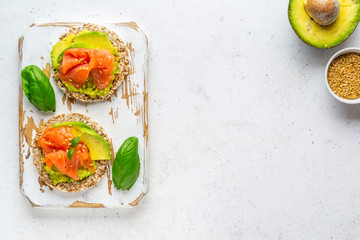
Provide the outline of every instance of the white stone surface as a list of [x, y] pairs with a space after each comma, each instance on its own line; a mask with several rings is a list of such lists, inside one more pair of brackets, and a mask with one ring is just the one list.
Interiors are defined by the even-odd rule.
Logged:
[[[0, 117], [2, 135], [1, 139], [0, 198], [0, 239], [255, 239], [360, 239], [360, 106], [347, 106], [334, 100], [324, 87], [323, 72], [327, 61], [334, 52], [346, 47], [360, 45], [359, 29], [343, 44], [331, 50], [320, 50], [307, 46], [298, 39], [290, 27], [287, 17], [287, 0], [231, 1], [119, 1], [115, 0], [107, 1], [80, 0], [76, 1], [21, 1], [0, 0], [0, 76], [2, 87]], [[135, 209], [32, 209], [19, 191], [18, 167], [18, 87], [19, 81], [17, 39], [32, 22], [83, 21], [112, 22], [136, 21], [149, 38], [149, 80], [150, 190], [142, 203]]]

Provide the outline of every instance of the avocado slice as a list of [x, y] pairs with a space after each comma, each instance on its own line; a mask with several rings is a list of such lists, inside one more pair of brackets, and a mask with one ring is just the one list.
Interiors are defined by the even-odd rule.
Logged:
[[64, 51], [64, 49], [68, 48], [71, 44], [75, 36], [72, 32], [69, 36], [56, 43], [53, 47], [53, 48], [50, 54], [53, 68], [57, 70], [60, 64], [57, 60], [59, 55]]
[[102, 32], [95, 32], [97, 31], [92, 32], [84, 31], [79, 33], [79, 35], [74, 38], [73, 43], [74, 44], [85, 44], [91, 46], [93, 46], [99, 49], [105, 49], [109, 51], [111, 53], [116, 56], [119, 55], [117, 48], [113, 47], [112, 43], [111, 43], [106, 34]]
[[360, 18], [360, 0], [339, 0], [340, 8], [339, 15], [335, 22], [327, 26], [318, 25], [308, 14], [305, 9], [306, 0], [290, 0], [289, 2], [288, 15], [290, 23], [295, 32], [302, 41], [314, 47], [321, 48], [330, 48], [338, 45], [348, 38], [355, 29], [359, 22]]
[[71, 127], [72, 133], [75, 137], [80, 137], [79, 141], [82, 142], [88, 147], [90, 154], [92, 160], [110, 160], [111, 158], [111, 149], [110, 144], [91, 128], [86, 124], [82, 122], [63, 122], [65, 123], [56, 124], [51, 127], [57, 128], [55, 127]]
[[54, 128], [61, 127], [77, 127], [91, 129], [92, 131], [92, 128], [83, 122], [74, 121], [72, 122], [65, 122], [53, 125], [52, 127]]
[[88, 45], [80, 43], [76, 43], [78, 44], [72, 44], [68, 47], [63, 50], [59, 55], [57, 59], [57, 63], [59, 63], [60, 64], [63, 58], [64, 52], [69, 49], [76, 48], [82, 48], [93, 49], [97, 48], [89, 45]]
[[67, 49], [72, 48], [77, 48], [83, 47], [81, 48], [96, 49], [94, 48], [102, 49], [106, 49], [115, 56], [119, 55], [117, 48], [113, 47], [112, 43], [110, 41], [105, 33], [101, 32], [91, 32], [85, 29], [85, 30], [81, 31], [77, 36], [72, 33], [67, 37], [61, 40], [54, 45], [50, 55], [51, 55], [51, 58], [53, 69], [58, 70], [64, 53]]
[[57, 184], [62, 182], [66, 182], [70, 183], [71, 182], [71, 178], [62, 173], [54, 166], [51, 168], [47, 166], [43, 166], [44, 170], [48, 173], [50, 178], [52, 181], [54, 185], [58, 185]]
[[[45, 165], [43, 168], [48, 174], [54, 185], [58, 185], [57, 184], [62, 182], [66, 182], [70, 183], [74, 181], [74, 179], [72, 179], [66, 175], [61, 173], [58, 169], [54, 166], [51, 168]], [[82, 180], [89, 176], [93, 174], [91, 171], [85, 168], [79, 168], [78, 171], [79, 180]], [[94, 161], [95, 166], [96, 168], [96, 164]]]

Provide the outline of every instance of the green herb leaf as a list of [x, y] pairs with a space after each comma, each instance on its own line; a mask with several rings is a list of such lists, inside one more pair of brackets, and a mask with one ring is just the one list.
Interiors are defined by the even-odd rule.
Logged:
[[75, 149], [76, 148], [73, 148], [69, 149], [69, 150], [67, 154], [68, 159], [71, 161], [71, 159], [74, 153]]
[[78, 137], [76, 137], [72, 139], [70, 143], [71, 146], [75, 148], [78, 144], [79, 143], [79, 139], [81, 138]]
[[56, 108], [55, 95], [54, 91], [47, 76], [43, 72], [40, 68], [34, 65], [29, 65], [24, 68], [21, 72], [22, 83], [25, 95], [28, 99], [34, 106], [40, 110], [45, 111], [51, 111], [55, 112]]
[[140, 161], [138, 153], [138, 139], [135, 137], [130, 137], [126, 139], [119, 149], [116, 155], [112, 168], [112, 177], [115, 187], [119, 190], [129, 190], [133, 186], [137, 179], [139, 175], [140, 169]]

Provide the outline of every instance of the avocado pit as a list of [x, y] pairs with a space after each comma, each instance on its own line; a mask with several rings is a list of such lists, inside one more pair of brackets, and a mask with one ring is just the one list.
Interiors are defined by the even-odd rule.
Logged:
[[339, 15], [340, 5], [338, 0], [307, 0], [306, 4], [305, 5], [305, 10], [307, 13], [314, 21], [323, 26], [327, 26], [335, 22]]

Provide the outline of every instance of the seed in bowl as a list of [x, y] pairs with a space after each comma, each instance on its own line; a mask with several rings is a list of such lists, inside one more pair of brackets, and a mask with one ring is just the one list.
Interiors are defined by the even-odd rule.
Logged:
[[347, 53], [338, 57], [332, 61], [328, 69], [328, 73], [327, 77], [329, 85], [332, 91], [337, 95], [342, 98], [352, 100], [360, 98], [360, 54], [356, 53]]

